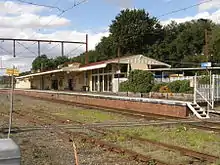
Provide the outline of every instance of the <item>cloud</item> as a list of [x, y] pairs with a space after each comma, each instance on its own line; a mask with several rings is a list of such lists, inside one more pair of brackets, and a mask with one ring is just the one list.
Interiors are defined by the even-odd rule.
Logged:
[[29, 5], [16, 3], [12, 1], [7, 1], [3, 2], [4, 1], [0, 2], [0, 14], [21, 14], [25, 12], [26, 13], [37, 13], [47, 9], [47, 8], [39, 6]]
[[220, 7], [220, 1], [218, 0], [214, 0], [207, 2], [207, 0], [203, 0], [200, 2], [205, 2], [200, 5], [199, 6], [199, 11], [204, 11], [212, 9], [219, 9]]
[[32, 14], [28, 14], [27, 13], [12, 17], [10, 16], [0, 16], [0, 27], [7, 28], [39, 28], [43, 26], [46, 27], [55, 27], [64, 26], [70, 24], [70, 20], [61, 17], [61, 18], [55, 15], [45, 16], [40, 16]]
[[[41, 7], [30, 5], [24, 5], [9, 1], [5, 3], [0, 2], [0, 38], [9, 38], [42, 39], [55, 40], [84, 41], [87, 33], [89, 37], [89, 44], [88, 46], [89, 50], [93, 50], [102, 37], [109, 35], [108, 29], [103, 30], [99, 30], [96, 33], [88, 30], [87, 31], [65, 30], [58, 30], [57, 28], [69, 25], [72, 22], [64, 17], [59, 17], [53, 14], [43, 15], [42, 17], [42, 12], [48, 9]], [[16, 58], [13, 58], [12, 53], [13, 52], [12, 47], [13, 49], [12, 41], [0, 41], [0, 60], [2, 60], [3, 67], [12, 67], [13, 65], [17, 66], [20, 71], [30, 70], [33, 59], [37, 56], [38, 52], [37, 47], [37, 43], [33, 42], [16, 42]], [[41, 54], [45, 54], [50, 57], [61, 56], [61, 45], [56, 43], [41, 43]], [[85, 45], [69, 44], [64, 44], [64, 49], [65, 55], [72, 56], [70, 57], [76, 56], [85, 51]], [[28, 47], [29, 50], [25, 49]], [[3, 73], [1, 70], [0, 74]]]
[[216, 23], [220, 23], [220, 10], [218, 10], [212, 13], [207, 12], [203, 12], [199, 13], [194, 16], [190, 16], [182, 18], [171, 18], [167, 20], [163, 21], [161, 21], [162, 25], [166, 25], [170, 23], [172, 22], [170, 21], [174, 21], [178, 23], [182, 23], [193, 20], [201, 19], [201, 18], [205, 19], [209, 19]]
[[[47, 34], [38, 32], [28, 29], [26, 29], [22, 31], [18, 29], [7, 29], [9, 34], [5, 33], [4, 34], [3, 36], [1, 35], [0, 37], [6, 37], [9, 36], [16, 38], [28, 38], [31, 36], [35, 36], [32, 38], [38, 39], [59, 40], [76, 41], [80, 41], [85, 42], [85, 37], [87, 33], [88, 35], [88, 46], [89, 50], [93, 50], [97, 44], [103, 36], [108, 36], [110, 32], [106, 31], [96, 33], [88, 31], [86, 33], [84, 32], [66, 30], [58, 31], [51, 33]], [[37, 48], [37, 44], [33, 42], [22, 42], [16, 43], [16, 58], [13, 58], [12, 53], [13, 52], [12, 47], [12, 42], [6, 41], [2, 42], [0, 42], [0, 57], [2, 57], [3, 68], [4, 67], [11, 67], [14, 65], [18, 67], [20, 71], [28, 70], [31, 68], [31, 64], [34, 58], [37, 56], [38, 52]], [[49, 57], [53, 57], [62, 55], [61, 54], [61, 45], [57, 43], [41, 43], [41, 54], [45, 54]], [[78, 55], [85, 51], [85, 45], [73, 44], [64, 44], [64, 54], [70, 56], [68, 57], [73, 57]], [[27, 49], [28, 46], [29, 51], [27, 50], [21, 45], [19, 43], [23, 44]], [[5, 30], [0, 28], [0, 32]]]

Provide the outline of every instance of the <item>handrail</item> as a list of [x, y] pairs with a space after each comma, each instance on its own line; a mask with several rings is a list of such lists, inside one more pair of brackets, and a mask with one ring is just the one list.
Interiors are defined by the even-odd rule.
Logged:
[[213, 105], [200, 93], [196, 88], [196, 92], [209, 104], [212, 108]]

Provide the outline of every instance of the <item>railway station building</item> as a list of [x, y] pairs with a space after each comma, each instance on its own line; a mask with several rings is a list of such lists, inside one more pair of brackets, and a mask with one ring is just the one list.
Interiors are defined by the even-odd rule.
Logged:
[[16, 78], [16, 88], [25, 89], [51, 90], [56, 90], [79, 91], [102, 92], [118, 92], [118, 87], [121, 82], [126, 81], [131, 70], [145, 70], [161, 68], [170, 68], [171, 66], [167, 64], [145, 56], [141, 55], [134, 55], [118, 58], [82, 65], [79, 63], [71, 63], [64, 67], [55, 70], [43, 72], [33, 73], [28, 75], [22, 76]]

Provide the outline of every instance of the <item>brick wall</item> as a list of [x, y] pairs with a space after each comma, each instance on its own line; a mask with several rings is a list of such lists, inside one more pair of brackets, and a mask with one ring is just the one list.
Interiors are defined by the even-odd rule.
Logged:
[[94, 96], [88, 95], [72, 94], [51, 92], [47, 92], [29, 91], [16, 90], [15, 93], [17, 94], [35, 97], [40, 98], [51, 99], [64, 101], [73, 102], [71, 103], [85, 104], [95, 106], [100, 106], [104, 108], [117, 109], [122, 111], [124, 110], [137, 111], [143, 113], [147, 113], [152, 114], [169, 116], [174, 117], [179, 117], [184, 118], [188, 116], [188, 109], [185, 104], [180, 105], [175, 103], [176, 102], [172, 103], [166, 104], [166, 102], [162, 103], [158, 102], [157, 104], [152, 98], [152, 102], [149, 101], [147, 102], [142, 101], [137, 99], [137, 100], [133, 99], [131, 100], [125, 99], [123, 100], [119, 98], [112, 96], [111, 98], [107, 98], [103, 96]]

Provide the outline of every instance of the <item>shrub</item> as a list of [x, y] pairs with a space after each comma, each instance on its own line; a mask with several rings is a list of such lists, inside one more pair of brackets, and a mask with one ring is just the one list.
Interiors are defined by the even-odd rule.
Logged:
[[171, 92], [176, 93], [178, 93], [182, 84], [183, 83], [179, 80], [178, 80], [176, 81], [175, 81], [168, 83], [168, 88], [169, 88]]
[[151, 72], [139, 70], [135, 70], [130, 73], [128, 78], [129, 90], [131, 92], [138, 93], [136, 92], [142, 93], [146, 93], [150, 92], [153, 86], [153, 74]]
[[133, 70], [135, 71], [131, 71], [128, 78], [128, 81], [120, 83], [120, 91], [124, 92], [127, 91], [137, 93], [137, 92], [142, 93], [146, 93], [150, 92], [153, 86], [153, 74], [150, 72], [139, 70]]
[[209, 84], [210, 82], [210, 77], [208, 76], [202, 76], [202, 77], [198, 79], [199, 84]]
[[160, 84], [156, 84], [152, 87], [151, 92], [159, 92], [161, 87], [164, 86], [168, 85], [166, 84], [168, 83], [158, 83]]
[[190, 81], [188, 80], [177, 80], [179, 81], [174, 81], [168, 84], [168, 88], [169, 88], [171, 92], [176, 93], [185, 93], [192, 90], [192, 88], [190, 86]]
[[192, 91], [192, 88], [190, 86], [190, 81], [188, 80], [183, 80], [181, 83], [180, 90], [179, 88], [179, 93], [183, 93], [187, 92]]
[[128, 92], [129, 90], [129, 85], [128, 81], [123, 81], [125, 82], [120, 83], [119, 90], [121, 92]]

